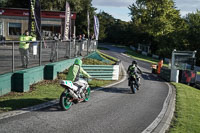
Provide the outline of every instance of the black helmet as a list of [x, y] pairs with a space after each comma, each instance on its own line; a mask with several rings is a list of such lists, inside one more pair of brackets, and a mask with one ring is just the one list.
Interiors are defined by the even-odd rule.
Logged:
[[133, 64], [137, 65], [137, 63], [134, 59], [132, 62], [132, 66]]

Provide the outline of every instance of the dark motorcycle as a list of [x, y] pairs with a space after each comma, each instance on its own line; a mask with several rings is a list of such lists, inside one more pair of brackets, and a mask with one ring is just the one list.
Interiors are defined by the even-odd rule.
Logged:
[[134, 75], [131, 75], [128, 80], [129, 80], [129, 85], [132, 92], [134, 94], [137, 92], [135, 91], [140, 89], [139, 88], [140, 84], [139, 86], [140, 78], [141, 77], [137, 77], [134, 73]]

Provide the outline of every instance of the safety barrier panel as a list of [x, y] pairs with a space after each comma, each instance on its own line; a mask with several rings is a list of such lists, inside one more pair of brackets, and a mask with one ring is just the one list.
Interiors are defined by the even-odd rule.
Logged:
[[0, 75], [0, 96], [4, 95], [10, 92], [11, 92], [11, 81], [12, 73], [8, 73], [6, 74]]
[[83, 65], [84, 70], [94, 78], [98, 79], [109, 80], [118, 80], [119, 78], [119, 65]]
[[172, 70], [165, 67], [162, 67], [161, 69], [161, 73], [159, 75], [160, 77], [169, 82], [170, 82], [171, 71]]
[[26, 92], [30, 90], [30, 85], [31, 85], [38, 82], [43, 80], [44, 78], [44, 66], [38, 66], [40, 67], [36, 67], [20, 71], [15, 72], [12, 77], [12, 90], [18, 92]]

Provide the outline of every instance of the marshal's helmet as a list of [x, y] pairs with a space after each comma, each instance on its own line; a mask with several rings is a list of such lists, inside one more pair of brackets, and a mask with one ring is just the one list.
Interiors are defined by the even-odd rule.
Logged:
[[76, 59], [74, 63], [76, 65], [82, 66], [82, 61], [80, 59]]

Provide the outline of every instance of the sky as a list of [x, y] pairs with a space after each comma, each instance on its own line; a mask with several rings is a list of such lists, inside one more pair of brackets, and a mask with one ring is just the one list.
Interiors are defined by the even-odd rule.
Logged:
[[[131, 20], [131, 16], [129, 15], [130, 11], [128, 8], [128, 6], [133, 4], [136, 0], [92, 0], [93, 7], [96, 7], [97, 9], [97, 11], [95, 12], [100, 13], [98, 12], [103, 11], [113, 16], [114, 18], [119, 19], [126, 21], [130, 21]], [[197, 9], [200, 10], [200, 0], [174, 0], [176, 6], [179, 11], [180, 9], [181, 16], [185, 16], [188, 13], [196, 12]]]

